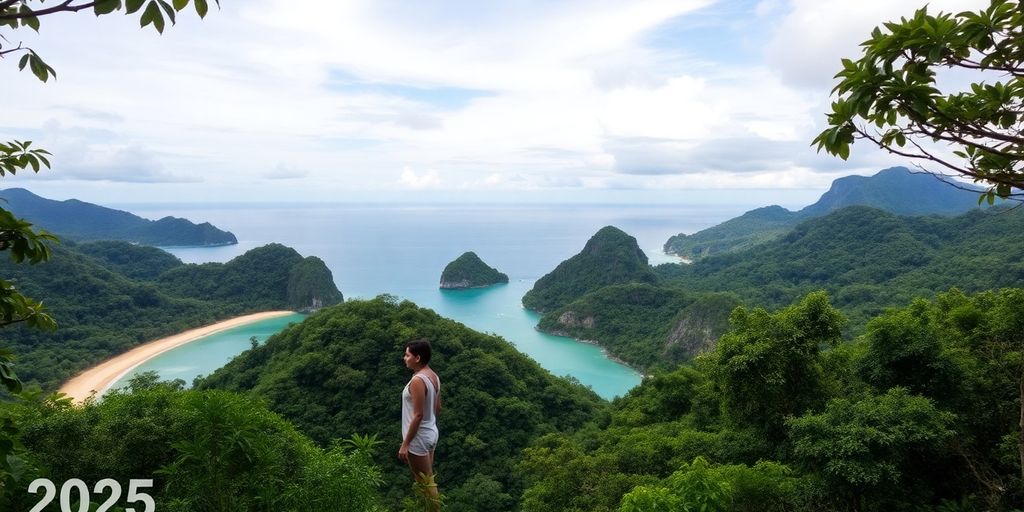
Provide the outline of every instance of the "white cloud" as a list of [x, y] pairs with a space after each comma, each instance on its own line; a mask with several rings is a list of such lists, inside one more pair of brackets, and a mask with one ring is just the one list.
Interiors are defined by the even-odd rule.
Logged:
[[421, 174], [418, 174], [406, 165], [403, 169], [398, 182], [402, 187], [410, 189], [418, 190], [430, 188], [437, 188], [442, 184], [437, 170], [428, 170]]
[[[834, 84], [833, 77], [841, 68], [841, 58], [857, 59], [862, 54], [859, 44], [868, 38], [872, 29], [887, 21], [898, 21], [901, 16], [909, 17], [926, 3], [920, 0], [862, 0], [852, 1], [830, 0], [789, 0], [789, 11], [779, 24], [765, 51], [768, 63], [778, 70], [787, 83], [816, 90], [829, 91]], [[979, 8], [989, 3], [983, 0], [932, 0], [927, 3], [930, 12], [957, 12]]]
[[[807, 145], [822, 124], [834, 67], [888, 13], [910, 12], [878, 0], [859, 2], [761, 0], [754, 9], [736, 9], [707, 0], [571, 0], [556, 3], [534, 0], [453, 3], [344, 0], [311, 4], [302, 10], [286, 0], [228, 2], [201, 22], [189, 14], [159, 37], [123, 17], [68, 16], [45, 21], [41, 37], [26, 36], [58, 71], [60, 80], [44, 85], [6, 65], [8, 98], [0, 138], [38, 131], [38, 143], [53, 150], [62, 165], [52, 175], [78, 179], [201, 180], [204, 194], [275, 187], [271, 180], [287, 179], [294, 197], [337, 196], [347, 191], [488, 189], [514, 191], [719, 187], [763, 176], [798, 176], [814, 187], [821, 181], [806, 174], [820, 171], [823, 176], [888, 160], [870, 152], [851, 164], [819, 156]], [[776, 28], [745, 33], [745, 42], [728, 51], [751, 51], [738, 59], [711, 45], [694, 54], [700, 31], [722, 28], [724, 39], [739, 25]], [[701, 23], [652, 40], [651, 34], [697, 14]], [[457, 97], [445, 106], [429, 100], [436, 90]], [[338, 87], [339, 75], [370, 87]], [[54, 118], [61, 130], [46, 129], [42, 120]], [[160, 195], [140, 186], [138, 197]], [[791, 182], [764, 178], [768, 187]]]

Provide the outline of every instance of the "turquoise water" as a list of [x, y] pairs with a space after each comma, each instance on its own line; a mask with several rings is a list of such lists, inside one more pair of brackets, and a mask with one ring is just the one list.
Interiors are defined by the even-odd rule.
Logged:
[[290, 324], [301, 322], [306, 315], [292, 314], [285, 316], [264, 320], [222, 331], [202, 338], [183, 346], [164, 353], [139, 365], [113, 384], [110, 389], [118, 389], [124, 387], [133, 376], [148, 371], [157, 371], [163, 380], [183, 379], [188, 386], [196, 376], [209, 374], [226, 364], [235, 356], [251, 346], [251, 338], [255, 336], [261, 343]]
[[[302, 254], [321, 257], [332, 271], [336, 283], [346, 298], [368, 298], [385, 293], [405, 298], [480, 331], [498, 334], [556, 375], [572, 375], [607, 399], [621, 395], [640, 382], [640, 374], [608, 359], [598, 347], [567, 338], [547, 335], [535, 329], [539, 316], [521, 307], [521, 298], [539, 277], [581, 250], [589, 237], [604, 225], [614, 225], [634, 236], [653, 264], [677, 261], [661, 253], [661, 246], [669, 236], [681, 232], [693, 232], [735, 216], [747, 209], [744, 205], [712, 209], [668, 206], [322, 206], [291, 207], [268, 205], [224, 207], [189, 205], [168, 205], [157, 208], [132, 205], [126, 209], [152, 219], [171, 214], [198, 222], [208, 221], [237, 235], [239, 245], [207, 248], [167, 248], [171, 252], [188, 263], [226, 261], [254, 247], [277, 241], [294, 248]], [[511, 283], [478, 290], [443, 291], [438, 288], [440, 274], [446, 264], [468, 250], [474, 251], [488, 264], [509, 275]], [[196, 342], [160, 356], [146, 364], [166, 378], [182, 378], [189, 383], [196, 374], [207, 374], [227, 360], [218, 353], [216, 361], [206, 353], [208, 349]], [[241, 342], [223, 350], [240, 352], [249, 346], [247, 329], [242, 327]], [[194, 374], [185, 367], [204, 368]]]

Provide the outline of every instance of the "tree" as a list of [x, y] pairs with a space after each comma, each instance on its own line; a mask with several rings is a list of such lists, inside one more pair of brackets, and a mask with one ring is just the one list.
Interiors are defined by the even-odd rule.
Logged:
[[908, 473], [921, 466], [934, 454], [942, 452], [944, 441], [954, 434], [950, 427], [955, 415], [937, 408], [930, 399], [910, 394], [906, 389], [895, 387], [880, 395], [869, 396], [859, 400], [844, 398], [830, 400], [824, 412], [788, 419], [787, 423], [794, 446], [794, 455], [810, 470], [818, 473], [830, 484], [830, 488], [843, 491], [854, 510], [862, 510], [866, 496], [874, 499], [897, 496], [910, 491], [905, 481]]
[[[917, 11], [912, 18], [884, 24], [884, 29], [876, 27], [862, 46], [864, 55], [858, 60], [842, 59], [843, 68], [835, 77], [841, 79], [832, 92], [839, 95], [827, 117], [829, 126], [812, 141], [817, 148], [847, 160], [852, 143], [862, 138], [891, 153], [936, 165], [945, 173], [967, 177], [988, 187], [979, 200], [1024, 196], [1024, 133], [1024, 4], [1009, 0], [992, 0], [988, 8], [978, 12], [928, 14], [927, 7]], [[971, 74], [975, 80], [968, 90], [944, 92], [937, 88], [936, 70], [952, 69]], [[954, 148], [951, 156], [942, 150], [941, 144]]]
[[737, 308], [730, 317], [731, 330], [720, 338], [715, 351], [709, 356], [712, 363], [712, 372], [720, 384], [726, 413], [736, 426], [753, 428], [763, 438], [775, 444], [785, 440], [784, 419], [789, 416], [800, 415], [824, 402], [824, 377], [820, 352], [823, 347], [837, 345], [841, 339], [841, 328], [846, 318], [831, 306], [825, 292], [813, 292], [799, 302], [774, 314], [759, 308], [752, 310]]

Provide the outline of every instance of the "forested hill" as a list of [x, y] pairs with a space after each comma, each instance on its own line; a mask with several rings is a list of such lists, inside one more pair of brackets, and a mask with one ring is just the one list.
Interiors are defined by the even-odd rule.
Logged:
[[815, 203], [795, 212], [774, 205], [753, 210], [738, 217], [690, 235], [681, 234], [671, 237], [664, 245], [665, 252], [693, 259], [740, 250], [777, 238], [805, 220], [821, 216], [848, 206], [869, 206], [900, 215], [958, 215], [977, 208], [979, 191], [968, 185], [958, 185], [969, 190], [955, 187], [941, 181], [933, 175], [913, 172], [903, 166], [883, 170], [872, 176], [848, 176], [835, 180], [828, 191]]
[[551, 272], [540, 278], [531, 290], [525, 294], [522, 300], [524, 306], [535, 311], [550, 311], [580, 297], [587, 292], [605, 286], [633, 282], [654, 283], [655, 277], [649, 266], [647, 257], [639, 247], [635, 238], [612, 226], [606, 226], [598, 231], [590, 238], [581, 252], [560, 264]]
[[908, 302], [915, 297], [928, 297], [953, 287], [972, 292], [1004, 287], [1024, 285], [1024, 209], [976, 210], [957, 217], [902, 217], [869, 207], [848, 207], [801, 224], [781, 238], [747, 251], [707, 258], [691, 265], [662, 265], [657, 269], [665, 284], [675, 284], [693, 291], [728, 291], [736, 293], [747, 303], [776, 307], [790, 303], [810, 291], [822, 289], [829, 291], [836, 305], [851, 317], [854, 326], [860, 326], [887, 307]]
[[237, 244], [237, 240], [234, 234], [219, 229], [207, 222], [196, 224], [186, 219], [168, 216], [155, 221], [143, 218], [124, 211], [108, 208], [74, 199], [59, 201], [44, 198], [20, 188], [0, 190], [0, 197], [6, 201], [5, 207], [17, 216], [61, 237], [80, 241], [101, 240], [119, 240], [148, 245], [165, 246], [195, 246]]
[[446, 266], [442, 273], [440, 280], [440, 288], [451, 289], [478, 288], [503, 283], [508, 283], [508, 276], [483, 262], [474, 252], [470, 251], [461, 255]]
[[254, 249], [226, 264], [187, 265], [162, 250], [120, 242], [92, 242], [83, 244], [67, 243], [53, 245], [51, 261], [36, 265], [13, 264], [6, 258], [0, 260], [0, 271], [25, 294], [43, 302], [60, 326], [54, 332], [28, 329], [15, 325], [3, 330], [7, 345], [18, 356], [17, 371], [24, 380], [39, 383], [46, 389], [52, 389], [81, 370], [144, 342], [241, 314], [271, 309], [300, 309], [309, 305], [315, 295], [325, 305], [341, 301], [341, 296], [330, 277], [330, 271], [316, 258], [303, 258], [292, 249], [278, 245]]
[[[270, 408], [295, 424], [298, 429], [323, 445], [355, 433], [379, 434], [389, 461], [400, 441], [400, 393], [412, 374], [402, 363], [403, 342], [423, 336], [435, 341], [431, 366], [441, 377], [443, 402], [436, 471], [444, 493], [446, 510], [468, 511], [503, 511], [516, 509], [527, 476], [515, 466], [521, 450], [544, 433], [573, 431], [599, 415], [604, 403], [593, 392], [567, 380], [554, 377], [501, 338], [480, 333], [412, 304], [384, 296], [368, 301], [351, 301], [322, 311], [272, 337], [264, 344], [245, 352], [204, 380], [199, 387], [248, 392], [265, 400]], [[385, 463], [386, 494], [394, 511], [400, 497], [408, 494], [409, 482], [408, 469], [398, 463]]]
[[972, 292], [996, 288], [1024, 286], [1024, 209], [975, 210], [957, 217], [903, 217], [868, 207], [850, 207], [804, 222], [782, 237], [744, 251], [705, 258], [688, 265], [672, 264], [656, 266], [656, 284], [598, 287], [574, 301], [548, 312], [540, 321], [540, 328], [598, 342], [616, 356], [640, 367], [672, 366], [709, 347], [725, 331], [728, 312], [739, 303], [775, 308], [784, 306], [815, 290], [827, 290], [838, 308], [850, 318], [846, 335], [861, 333], [868, 319], [888, 308], [954, 288]]
[[916, 300], [873, 319], [866, 334], [853, 342], [841, 342], [838, 335], [843, 319], [822, 293], [811, 294], [777, 312], [747, 307], [733, 314], [733, 327], [713, 350], [695, 362], [651, 377], [614, 404], [610, 417], [595, 428], [571, 434], [549, 434], [525, 452], [520, 466], [530, 479], [521, 510], [539, 511], [622, 512], [694, 510], [745, 512], [898, 511], [1019, 511], [1024, 504], [1020, 483], [1024, 444], [1020, 434], [1020, 363], [1016, 356], [1024, 327], [1024, 289], [1007, 289], [966, 296], [959, 292], [942, 293], [932, 301]]

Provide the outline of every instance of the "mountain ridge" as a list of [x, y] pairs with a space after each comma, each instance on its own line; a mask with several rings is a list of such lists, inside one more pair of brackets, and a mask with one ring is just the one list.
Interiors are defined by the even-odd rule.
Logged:
[[930, 174], [914, 172], [904, 167], [890, 167], [870, 176], [851, 175], [835, 179], [829, 189], [814, 203], [796, 211], [773, 205], [750, 210], [739, 216], [690, 235], [680, 234], [670, 237], [663, 246], [664, 252], [690, 259], [697, 259], [717, 254], [744, 250], [779, 237], [803, 221], [821, 216], [848, 206], [869, 206], [900, 215], [958, 215], [978, 207], [977, 196], [980, 190], [965, 184], [966, 190], [957, 188]]
[[117, 240], [147, 245], [164, 246], [208, 246], [237, 244], [237, 239], [233, 233], [219, 229], [208, 222], [196, 224], [186, 219], [169, 216], [156, 220], [147, 219], [131, 213], [75, 199], [61, 201], [45, 198], [22, 188], [0, 189], [0, 198], [6, 202], [5, 207], [17, 216], [25, 218], [37, 226], [65, 238], [78, 241]]

